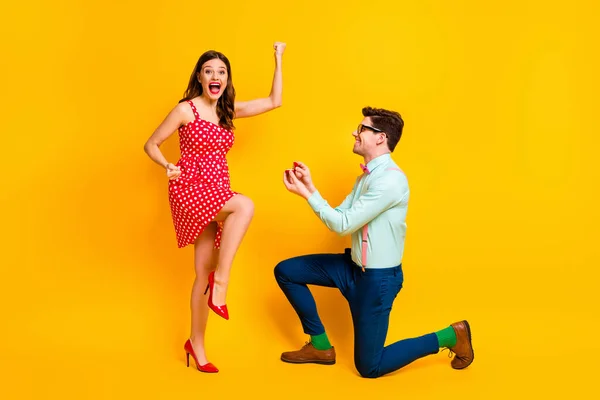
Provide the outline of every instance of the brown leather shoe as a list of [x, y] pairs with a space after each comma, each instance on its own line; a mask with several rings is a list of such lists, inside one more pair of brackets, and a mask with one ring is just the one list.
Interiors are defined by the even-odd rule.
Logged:
[[300, 350], [282, 353], [281, 358], [282, 361], [290, 363], [313, 363], [329, 365], [335, 364], [336, 358], [335, 350], [333, 346], [329, 349], [325, 350], [318, 350], [308, 341]]
[[457, 339], [456, 345], [450, 348], [449, 350], [456, 354], [451, 363], [452, 368], [457, 369], [463, 369], [469, 366], [473, 362], [474, 356], [470, 327], [467, 321], [463, 320], [464, 321], [457, 322], [451, 325], [455, 332]]

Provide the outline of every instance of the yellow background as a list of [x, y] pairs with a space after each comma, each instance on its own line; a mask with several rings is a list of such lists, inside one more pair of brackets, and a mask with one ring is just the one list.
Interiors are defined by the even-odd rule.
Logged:
[[[303, 1], [290, 5], [270, 0], [217, 2], [115, 1], [9, 2], [0, 15], [2, 140], [0, 336], [0, 399], [245, 398], [251, 393], [294, 398], [457, 398], [592, 398], [598, 354], [598, 177], [598, 1], [573, 1], [556, 4], [545, 1]], [[423, 359], [396, 373], [374, 380], [359, 379], [353, 365], [353, 335], [348, 308], [337, 290], [314, 289], [322, 318], [339, 355], [336, 367], [281, 364], [279, 352], [300, 347], [307, 338], [273, 278], [273, 267], [282, 259], [304, 253], [339, 251], [350, 242], [329, 232], [300, 198], [287, 193], [281, 182], [282, 171], [298, 159], [312, 167], [315, 183], [332, 205], [340, 202], [350, 189], [362, 160], [352, 154], [352, 131], [362, 118], [360, 110], [365, 105], [398, 109], [406, 120], [405, 134], [393, 156], [408, 176], [412, 191], [404, 265], [405, 283], [392, 312], [388, 342], [437, 330], [466, 317], [472, 324], [476, 359], [469, 370], [453, 371], [445, 352]], [[235, 261], [228, 301], [232, 317], [228, 322], [210, 314], [207, 344], [210, 358], [222, 371], [213, 376], [185, 367], [183, 344], [189, 333], [189, 294], [193, 277], [192, 248], [177, 249], [168, 203], [165, 173], [143, 153], [143, 143], [181, 97], [198, 56], [211, 47], [225, 53], [232, 62], [234, 83], [241, 101], [268, 94], [273, 76], [273, 41], [284, 41], [284, 107], [265, 115], [237, 122], [236, 143], [229, 156], [233, 187], [255, 200], [256, 216]], [[162, 147], [170, 162], [178, 158], [176, 134]]]

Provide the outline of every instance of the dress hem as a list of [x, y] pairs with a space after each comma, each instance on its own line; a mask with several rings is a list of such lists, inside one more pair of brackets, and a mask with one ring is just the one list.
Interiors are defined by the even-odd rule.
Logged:
[[197, 232], [193, 235], [193, 240], [187, 242], [181, 243], [177, 242], [177, 248], [181, 249], [194, 244], [198, 238], [204, 231], [210, 223], [215, 222], [217, 223], [217, 231], [214, 238], [215, 243], [213, 249], [220, 249], [220, 237], [222, 230], [221, 222], [217, 221], [214, 221], [214, 219], [218, 213], [219, 213], [229, 200], [240, 193], [234, 191], [230, 191], [229, 196], [225, 197], [223, 202], [218, 208], [210, 217], [210, 222], [204, 226], [200, 226]]

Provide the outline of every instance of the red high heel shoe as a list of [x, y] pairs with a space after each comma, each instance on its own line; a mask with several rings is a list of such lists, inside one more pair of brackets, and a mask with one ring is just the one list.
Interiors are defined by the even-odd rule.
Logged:
[[214, 305], [212, 299], [213, 292], [214, 286], [214, 271], [209, 274], [208, 279], [208, 284], [206, 289], [204, 293], [205, 295], [210, 288], [210, 292], [208, 300], [208, 304], [209, 308], [213, 310], [216, 314], [222, 317], [227, 320], [229, 319], [228, 309], [226, 305], [218, 306]]
[[201, 366], [198, 361], [194, 351], [190, 340], [188, 339], [183, 347], [186, 352], [187, 358], [187, 367], [189, 367], [189, 358], [190, 354], [191, 354], [196, 364], [198, 370], [202, 372], [215, 373], [219, 371], [212, 363], [208, 363]]

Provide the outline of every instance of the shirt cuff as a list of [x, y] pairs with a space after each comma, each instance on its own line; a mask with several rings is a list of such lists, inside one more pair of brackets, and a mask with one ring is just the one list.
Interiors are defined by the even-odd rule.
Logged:
[[318, 190], [314, 192], [313, 192], [309, 198], [308, 199], [308, 203], [313, 210], [313, 211], [318, 212], [318, 209], [326, 202]]

